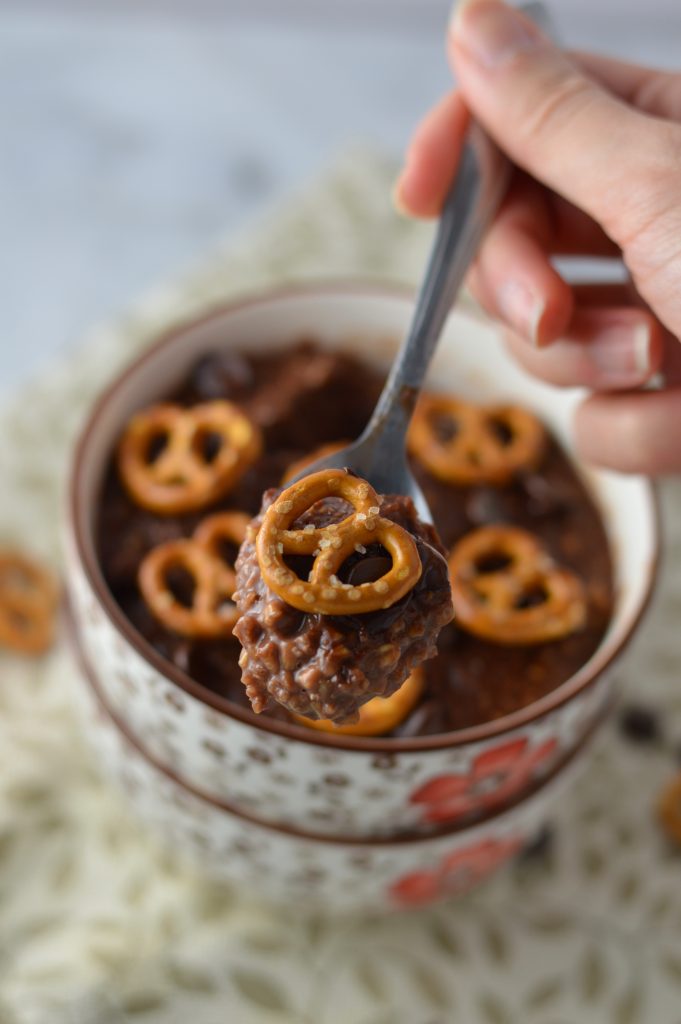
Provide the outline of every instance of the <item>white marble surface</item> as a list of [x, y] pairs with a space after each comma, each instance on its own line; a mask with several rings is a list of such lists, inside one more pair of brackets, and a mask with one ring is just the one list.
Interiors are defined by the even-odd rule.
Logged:
[[[265, 0], [248, 4], [203, 0], [191, 3], [114, 0], [5, 0], [0, 7], [0, 98], [3, 150], [0, 162], [0, 304], [5, 322], [0, 342], [0, 397], [54, 352], [72, 343], [93, 322], [113, 314], [144, 288], [192, 262], [219, 239], [239, 231], [354, 143], [370, 143], [398, 156], [418, 116], [449, 83], [441, 39], [448, 4], [442, 0], [331, 4], [301, 0], [278, 4]], [[613, 0], [590, 5], [583, 0], [555, 0], [554, 13], [565, 40], [672, 65], [681, 28], [681, 7], [676, 0], [641, 5]]]

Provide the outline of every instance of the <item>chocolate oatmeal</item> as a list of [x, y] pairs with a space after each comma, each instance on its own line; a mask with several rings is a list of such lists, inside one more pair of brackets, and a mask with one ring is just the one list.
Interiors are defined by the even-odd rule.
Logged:
[[[240, 616], [234, 632], [244, 647], [240, 660], [246, 692], [256, 713], [266, 710], [271, 698], [293, 713], [340, 723], [358, 721], [360, 707], [373, 697], [388, 697], [398, 689], [417, 665], [437, 654], [436, 643], [441, 628], [452, 619], [451, 593], [445, 554], [432, 527], [419, 521], [412, 500], [404, 496], [383, 496], [375, 510], [380, 518], [403, 529], [414, 539], [420, 575], [404, 596], [390, 603], [379, 590], [380, 607], [363, 611], [361, 587], [378, 586], [393, 563], [381, 543], [358, 543], [331, 578], [337, 585], [329, 588], [329, 600], [346, 595], [351, 605], [354, 598], [358, 608], [351, 614], [328, 614], [298, 609], [267, 587], [256, 552], [255, 531], [261, 529], [265, 513], [279, 500], [280, 492], [274, 489], [265, 495], [262, 514], [256, 519], [237, 559], [237, 603]], [[331, 497], [315, 503], [312, 508], [293, 523], [294, 530], [318, 529], [320, 533], [347, 520], [349, 508], [343, 500]], [[286, 561], [293, 581], [308, 580], [314, 557], [296, 554]], [[294, 581], [289, 586], [303, 586]]]
[[[202, 510], [161, 515], [137, 506], [121, 483], [114, 452], [101, 494], [98, 527], [98, 546], [103, 572], [113, 595], [135, 628], [160, 654], [204, 686], [240, 707], [250, 707], [238, 663], [241, 648], [235, 636], [184, 636], [164, 626], [149, 609], [139, 590], [139, 568], [150, 551], [165, 543], [192, 539], [206, 516], [227, 510], [258, 516], [264, 491], [280, 489], [288, 468], [316, 448], [360, 435], [383, 385], [380, 375], [350, 356], [322, 351], [310, 341], [284, 351], [254, 355], [229, 353], [207, 356], [194, 366], [183, 385], [166, 401], [185, 407], [218, 400], [233, 403], [254, 425], [262, 437], [262, 451], [227, 493]], [[594, 502], [559, 445], [548, 436], [533, 464], [496, 483], [443, 481], [412, 455], [412, 465], [431, 508], [438, 534], [448, 554], [457, 542], [478, 527], [504, 523], [530, 531], [557, 564], [580, 577], [587, 603], [583, 625], [565, 637], [527, 646], [503, 646], [465, 631], [455, 620], [440, 632], [437, 656], [422, 665], [423, 689], [414, 707], [389, 736], [432, 735], [489, 721], [528, 705], [556, 688], [585, 663], [598, 646], [610, 619], [613, 598], [612, 569], [606, 534]], [[171, 585], [178, 603], [190, 603], [193, 583], [179, 570]], [[271, 699], [263, 714], [291, 721], [291, 713]], [[391, 609], [374, 614], [378, 628], [390, 631]], [[237, 546], [225, 543], [220, 554], [233, 567]], [[391, 497], [381, 505], [381, 515], [399, 515]], [[491, 421], [502, 446], [505, 442], [503, 422]]]

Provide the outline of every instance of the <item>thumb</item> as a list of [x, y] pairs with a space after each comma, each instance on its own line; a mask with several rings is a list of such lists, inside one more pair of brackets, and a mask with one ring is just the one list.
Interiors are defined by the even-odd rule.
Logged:
[[448, 53], [469, 108], [516, 164], [595, 218], [621, 246], [656, 215], [656, 203], [668, 210], [670, 189], [677, 195], [678, 162], [674, 155], [679, 143], [659, 128], [662, 123], [626, 105], [595, 82], [564, 54], [523, 14], [499, 0], [465, 0], [454, 13], [448, 36]]

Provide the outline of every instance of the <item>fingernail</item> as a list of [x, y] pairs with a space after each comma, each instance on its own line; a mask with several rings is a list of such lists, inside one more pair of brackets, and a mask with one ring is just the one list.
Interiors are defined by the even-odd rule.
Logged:
[[541, 321], [545, 310], [545, 304], [543, 298], [532, 292], [530, 288], [521, 282], [515, 281], [506, 281], [497, 292], [497, 305], [500, 313], [506, 322], [535, 346], [540, 346], [539, 333]]
[[542, 36], [538, 31], [511, 7], [496, 0], [464, 0], [455, 4], [450, 19], [450, 30], [457, 42], [476, 61], [487, 68], [497, 68], [511, 60], [520, 53], [533, 49], [541, 42]]
[[623, 387], [642, 383], [650, 372], [651, 368], [650, 349], [650, 332], [647, 324], [643, 322], [633, 325], [628, 324], [614, 325], [601, 331], [588, 347], [590, 357], [599, 372], [602, 384], [606, 386]]

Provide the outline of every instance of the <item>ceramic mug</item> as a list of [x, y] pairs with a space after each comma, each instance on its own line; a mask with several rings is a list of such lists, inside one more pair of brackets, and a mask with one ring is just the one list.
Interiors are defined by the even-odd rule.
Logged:
[[566, 784], [572, 779], [595, 730], [595, 726], [566, 761], [510, 808], [488, 815], [482, 822], [441, 834], [367, 839], [308, 833], [280, 825], [270, 825], [187, 786], [145, 750], [106, 704], [92, 667], [79, 650], [82, 685], [77, 688], [85, 732], [104, 775], [120, 790], [134, 813], [172, 853], [210, 879], [231, 884], [266, 902], [343, 913], [398, 910], [425, 906], [469, 891], [501, 868], [533, 840]]
[[[201, 354], [231, 347], [257, 350], [285, 348], [304, 336], [314, 336], [322, 347], [347, 351], [385, 370], [410, 319], [414, 300], [403, 293], [356, 284], [287, 288], [237, 302], [169, 331], [113, 382], [97, 402], [77, 442], [71, 477], [67, 545], [69, 591], [78, 635], [89, 661], [98, 667], [98, 678], [107, 704], [150, 756], [187, 784], [272, 824], [348, 837], [375, 837], [449, 829], [509, 804], [578, 747], [614, 692], [611, 668], [636, 629], [654, 582], [657, 553], [656, 505], [650, 484], [642, 478], [582, 470], [601, 508], [612, 544], [617, 599], [611, 624], [597, 651], [577, 673], [534, 704], [488, 723], [440, 735], [401, 739], [334, 736], [254, 714], [212, 693], [161, 657], [130, 623], [107, 589], [95, 551], [95, 524], [98, 493], [111, 450], [132, 412], [170, 394]], [[495, 329], [481, 318], [455, 310], [447, 322], [430, 376], [434, 386], [481, 401], [512, 401], [535, 410], [571, 453], [570, 422], [581, 391], [555, 389], [526, 375], [507, 355]]]

